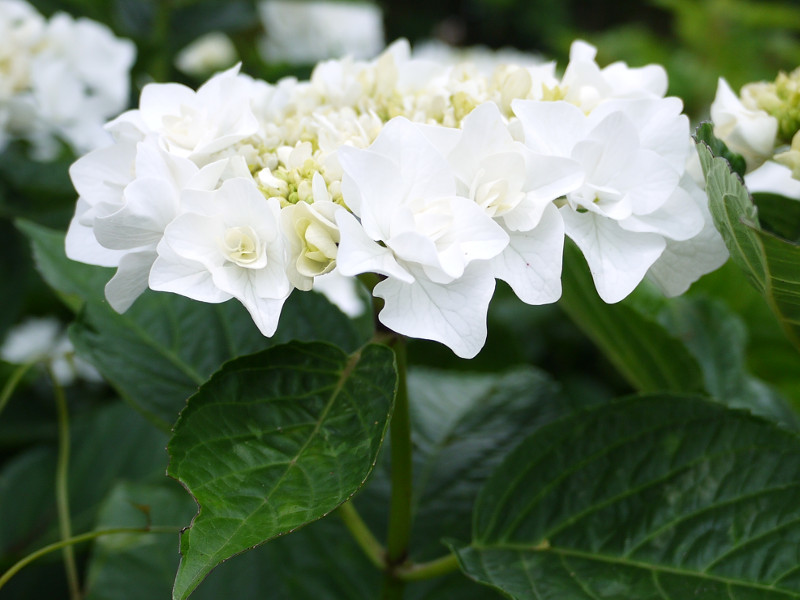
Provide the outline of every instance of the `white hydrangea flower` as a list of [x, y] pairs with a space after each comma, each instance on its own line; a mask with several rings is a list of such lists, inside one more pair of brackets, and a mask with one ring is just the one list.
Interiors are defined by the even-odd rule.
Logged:
[[[681, 104], [670, 99], [628, 101], [607, 101], [603, 109], [587, 114], [568, 102], [516, 101], [514, 109], [522, 124], [526, 145], [539, 152], [571, 158], [581, 165], [584, 176], [582, 184], [568, 193], [560, 210], [567, 234], [580, 248], [589, 264], [599, 294], [605, 302], [617, 302], [630, 294], [665, 250], [668, 239], [682, 242], [698, 235], [705, 228], [703, 214], [690, 195], [679, 185], [689, 149], [688, 120], [680, 114]], [[651, 140], [641, 134], [660, 131]], [[647, 123], [658, 124], [648, 129]]]
[[239, 65], [212, 77], [196, 91], [178, 83], [149, 84], [144, 87], [141, 94], [139, 108], [124, 113], [107, 125], [109, 129], [118, 136], [142, 139], [148, 135], [155, 135], [164, 149], [172, 154], [191, 159], [198, 163], [209, 161], [211, 155], [222, 151], [255, 134], [259, 128], [259, 123], [250, 107], [253, 80], [238, 73]]
[[[583, 175], [579, 164], [571, 159], [534, 153], [512, 137], [498, 107], [493, 103], [485, 103], [472, 111], [463, 121], [463, 128], [448, 145], [446, 156], [456, 175], [459, 193], [475, 201], [509, 235], [509, 244], [491, 263], [496, 278], [506, 281], [523, 301], [530, 304], [544, 304], [556, 301], [561, 295], [561, 269], [564, 235], [564, 226], [553, 201], [576, 188], [581, 183]], [[428, 129], [432, 138], [444, 149], [442, 133], [456, 130]]]
[[266, 34], [260, 45], [261, 56], [268, 62], [284, 62], [292, 64], [311, 64], [325, 59], [342, 57], [346, 55], [361, 59], [374, 57], [384, 48], [383, 17], [378, 5], [366, 2], [273, 0], [263, 0], [257, 5]]
[[346, 203], [360, 220], [344, 210], [336, 215], [341, 234], [337, 262], [339, 271], [348, 277], [371, 271], [386, 276], [372, 291], [386, 302], [378, 317], [384, 325], [401, 334], [443, 342], [460, 357], [473, 357], [485, 343], [488, 305], [494, 290], [494, 278], [488, 260], [502, 252], [508, 242], [508, 235], [471, 199], [457, 194], [456, 179], [450, 166], [417, 126], [402, 117], [389, 122], [369, 149], [341, 148], [339, 158], [345, 173], [343, 192]]
[[279, 224], [280, 205], [277, 199], [265, 199], [250, 178], [227, 179], [216, 191], [185, 190], [182, 197], [186, 210], [169, 223], [157, 248], [158, 255], [149, 272], [149, 285], [153, 290], [174, 292], [202, 302], [219, 303], [235, 297], [245, 306], [262, 333], [270, 337], [276, 330], [282, 306], [292, 289], [287, 274], [285, 245]]
[[714, 124], [714, 135], [720, 139], [734, 152], [738, 153], [745, 159], [748, 171], [752, 171], [772, 157], [777, 140], [778, 120], [763, 110], [747, 108], [733, 91], [725, 79], [720, 77], [715, 98], [711, 105], [711, 118]]
[[0, 348], [0, 358], [7, 362], [20, 365], [39, 362], [47, 364], [56, 380], [62, 385], [71, 385], [78, 377], [91, 381], [101, 381], [101, 377], [94, 367], [74, 354], [74, 349], [66, 334], [65, 329], [55, 317], [34, 317], [26, 320], [10, 329]]

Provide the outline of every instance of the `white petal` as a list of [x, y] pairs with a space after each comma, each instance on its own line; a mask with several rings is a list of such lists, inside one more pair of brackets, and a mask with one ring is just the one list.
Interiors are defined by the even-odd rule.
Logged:
[[593, 277], [599, 295], [606, 303], [614, 303], [626, 298], [641, 281], [648, 270], [664, 251], [666, 243], [662, 236], [650, 233], [634, 233], [623, 230], [616, 221], [591, 213], [578, 213], [564, 206], [560, 211], [564, 221], [566, 233], [578, 246], [586, 259]]
[[502, 254], [491, 261], [494, 276], [508, 283], [522, 301], [532, 305], [540, 305], [557, 301], [561, 295], [561, 276], [564, 236], [563, 220], [554, 205], [549, 205], [544, 212], [539, 226], [531, 231], [523, 232], [511, 232], [509, 245]]
[[512, 104], [513, 111], [519, 119], [524, 130], [525, 145], [535, 152], [547, 155], [569, 157], [575, 144], [586, 136], [587, 130], [587, 118], [579, 108], [569, 103], [562, 101], [556, 101], [514, 100]]
[[232, 295], [219, 289], [214, 283], [210, 272], [202, 263], [185, 259], [175, 254], [168, 247], [162, 245], [159, 249], [159, 255], [154, 262], [149, 274], [149, 287], [154, 290], [175, 293], [201, 302], [216, 303], [223, 302], [230, 299]]
[[156, 257], [156, 253], [151, 251], [129, 253], [122, 257], [116, 273], [105, 287], [105, 296], [112, 308], [119, 313], [125, 312], [133, 303], [148, 287], [148, 277], [149, 271]]
[[407, 284], [395, 279], [386, 279], [374, 287], [374, 295], [385, 300], [385, 305], [379, 316], [380, 321], [395, 332], [412, 337], [438, 341], [450, 347], [457, 356], [464, 358], [472, 358], [479, 352], [485, 343], [487, 331], [486, 318], [489, 303], [494, 291], [494, 279], [484, 265], [476, 265], [466, 271], [462, 277], [449, 284], [443, 285], [434, 283], [421, 276], [413, 283]]
[[96, 239], [93, 227], [82, 224], [81, 219], [89, 208], [88, 204], [80, 197], [77, 202], [75, 215], [71, 221], [66, 234], [65, 243], [66, 256], [73, 260], [89, 264], [108, 267], [117, 266], [125, 251], [111, 250], [101, 245]]
[[396, 278], [407, 283], [415, 281], [411, 274], [398, 264], [390, 250], [378, 244], [367, 235], [355, 217], [346, 211], [339, 211], [336, 215], [336, 221], [340, 231], [341, 240], [339, 246], [337, 257], [337, 268], [344, 276], [354, 276], [362, 273], [373, 272]]

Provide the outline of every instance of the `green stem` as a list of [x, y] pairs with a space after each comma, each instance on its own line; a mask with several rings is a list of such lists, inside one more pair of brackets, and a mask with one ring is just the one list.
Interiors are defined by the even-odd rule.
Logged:
[[394, 408], [390, 424], [391, 494], [386, 553], [386, 575], [384, 580], [383, 599], [388, 600], [402, 597], [404, 582], [394, 575], [394, 568], [402, 564], [407, 558], [410, 540], [412, 516], [412, 449], [407, 380], [406, 351], [405, 340], [397, 335], [392, 344], [396, 357], [398, 372], [398, 385]]
[[428, 579], [448, 574], [459, 569], [458, 561], [454, 553], [447, 555], [425, 563], [402, 565], [395, 570], [395, 576], [402, 581], [416, 581]]
[[3, 387], [2, 392], [0, 392], [0, 414], [2, 413], [16, 388], [19, 382], [25, 374], [36, 362], [30, 362], [18, 366], [13, 372]]
[[48, 553], [103, 536], [108, 535], [124, 533], [177, 533], [181, 530], [176, 527], [148, 527], [144, 528], [114, 528], [89, 532], [55, 542], [44, 547], [26, 556], [10, 567], [0, 578], [0, 589], [18, 572], [27, 565]]
[[385, 567], [385, 549], [375, 537], [361, 517], [352, 503], [352, 501], [348, 501], [339, 507], [337, 512], [360, 547], [373, 565], [382, 571]]
[[[72, 537], [70, 512], [69, 507], [68, 472], [70, 449], [70, 439], [68, 409], [64, 390], [48, 365], [48, 372], [53, 386], [58, 418], [58, 435], [59, 439], [55, 486], [59, 528], [61, 539], [65, 540]], [[70, 597], [71, 600], [81, 600], [80, 587], [73, 545], [65, 545], [62, 550]]]
[[398, 369], [398, 387], [390, 427], [391, 489], [389, 524], [387, 538], [387, 561], [390, 567], [401, 563], [407, 558], [411, 529], [412, 473], [412, 451], [406, 365], [406, 351], [404, 338], [396, 337], [393, 346], [395, 351]]

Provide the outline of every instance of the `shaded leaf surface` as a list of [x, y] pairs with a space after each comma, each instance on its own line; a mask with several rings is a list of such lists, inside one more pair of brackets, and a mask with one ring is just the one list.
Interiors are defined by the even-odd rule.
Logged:
[[207, 574], [223, 560], [322, 517], [354, 494], [363, 484], [375, 463], [388, 421], [396, 386], [393, 352], [385, 346], [369, 345], [351, 356], [325, 343], [292, 343], [231, 361], [194, 395], [182, 413], [169, 446], [170, 458], [169, 474], [182, 482], [198, 501], [201, 510], [181, 539], [182, 558], [173, 593], [175, 598], [186, 598]]
[[795, 500], [800, 483], [800, 440], [796, 435], [754, 417], [696, 397], [664, 394], [629, 398], [567, 417], [537, 431], [516, 449], [487, 482], [475, 506], [472, 544], [458, 549], [461, 564], [469, 575], [521, 599], [695, 598], [712, 600], [800, 598], [800, 573], [796, 550], [800, 534], [800, 508]]
[[624, 301], [616, 304], [606, 304], [598, 295], [586, 263], [576, 246], [568, 240], [565, 246], [564, 262], [563, 293], [559, 304], [569, 316], [598, 346], [609, 360], [637, 391], [650, 392], [663, 390], [677, 392], [699, 392], [704, 390], [701, 370], [697, 362], [684, 345], [656, 321], [638, 312]]

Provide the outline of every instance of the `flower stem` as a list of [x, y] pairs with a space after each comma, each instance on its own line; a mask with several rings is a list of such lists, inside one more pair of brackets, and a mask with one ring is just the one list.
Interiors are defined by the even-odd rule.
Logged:
[[387, 560], [390, 566], [402, 563], [407, 557], [411, 531], [412, 471], [412, 451], [406, 365], [406, 351], [404, 338], [396, 337], [393, 346], [395, 351], [398, 368], [398, 387], [390, 427], [391, 485], [391, 494], [389, 524], [387, 538]]
[[361, 517], [352, 503], [352, 501], [348, 501], [338, 508], [337, 512], [358, 544], [372, 564], [379, 569], [383, 570], [385, 567], [385, 549], [375, 537]]
[[144, 528], [114, 528], [89, 532], [55, 542], [40, 549], [26, 556], [10, 567], [0, 578], [0, 589], [18, 572], [27, 565], [41, 557], [51, 552], [68, 547], [103, 536], [108, 535], [124, 533], [177, 533], [181, 530], [176, 527], [148, 527]]
[[387, 570], [384, 582], [384, 596], [386, 600], [402, 597], [403, 582], [394, 575], [394, 568], [403, 563], [407, 558], [410, 539], [412, 516], [412, 450], [407, 382], [407, 373], [405, 340], [398, 335], [393, 341], [392, 345], [395, 352], [398, 370], [398, 385], [394, 408], [390, 424], [391, 492], [389, 521], [387, 534], [386, 563]]
[[402, 581], [416, 581], [428, 579], [448, 574], [458, 569], [458, 562], [455, 554], [449, 554], [429, 562], [414, 564], [402, 565], [396, 569], [395, 576]]
[[6, 382], [0, 394], [0, 414], [2, 413], [19, 382], [25, 374], [35, 363], [34, 362], [30, 362], [18, 366], [12, 373]]
[[[59, 438], [55, 485], [58, 517], [60, 534], [62, 541], [72, 538], [69, 504], [68, 473], [70, 450], [70, 436], [67, 403], [63, 388], [52, 371], [48, 366], [48, 372], [53, 386], [58, 418], [58, 434]], [[64, 545], [62, 551], [69, 591], [71, 600], [80, 600], [81, 595], [73, 545]]]

